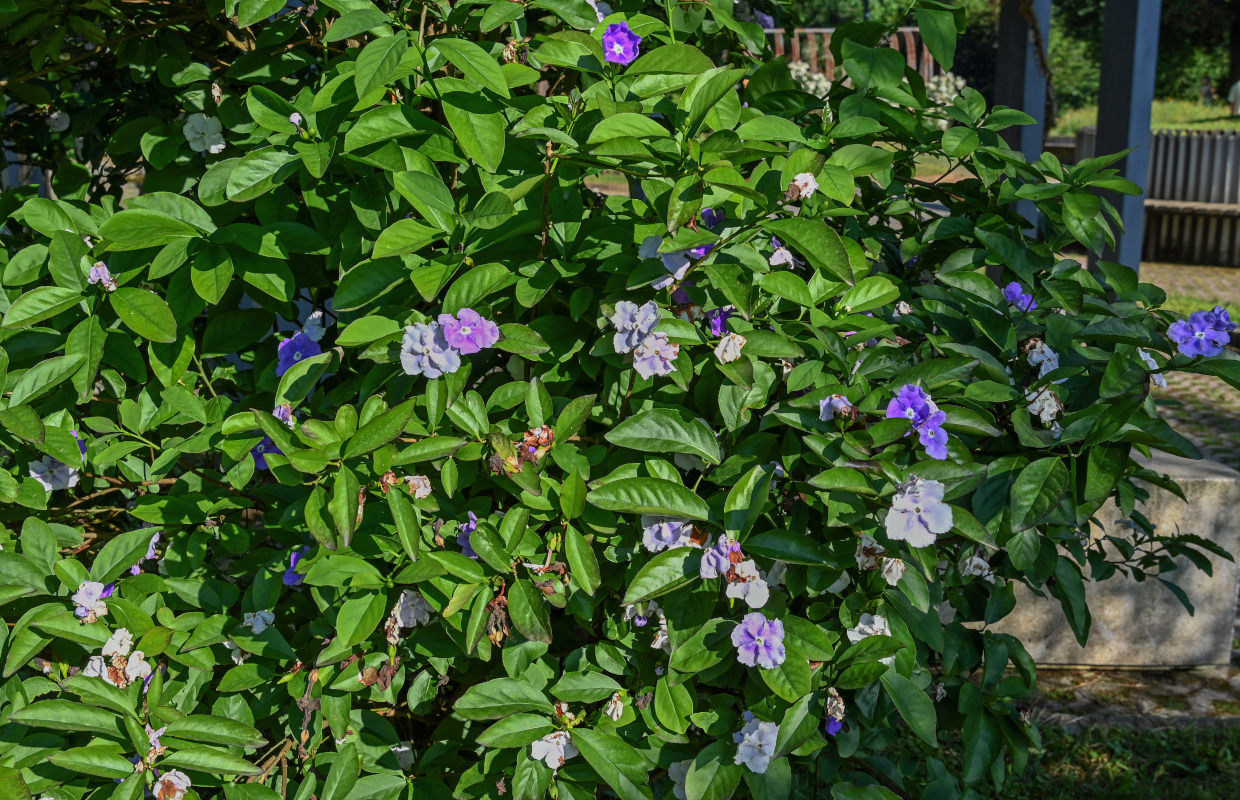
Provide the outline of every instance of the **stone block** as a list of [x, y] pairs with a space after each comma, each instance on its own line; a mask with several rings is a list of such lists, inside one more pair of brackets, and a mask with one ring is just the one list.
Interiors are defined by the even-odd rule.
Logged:
[[[1196, 611], [1191, 616], [1167, 588], [1154, 579], [1138, 583], [1121, 574], [1097, 583], [1086, 580], [1086, 595], [1093, 621], [1087, 646], [1082, 649], [1073, 635], [1058, 601], [1051, 597], [1039, 598], [1018, 584], [1015, 611], [991, 629], [1018, 636], [1039, 665], [1130, 667], [1138, 668], [1230, 665], [1237, 610], [1237, 568], [1234, 562], [1212, 556], [1212, 577], [1181, 557], [1180, 568], [1166, 576], [1184, 590]], [[1215, 542], [1233, 555], [1240, 553], [1240, 473], [1216, 462], [1186, 459], [1159, 453], [1148, 463], [1151, 468], [1174, 479], [1183, 489], [1187, 502], [1160, 488], [1152, 487], [1150, 499], [1139, 508], [1162, 533], [1193, 533]], [[1108, 528], [1122, 523], [1121, 513], [1110, 503], [1095, 515]]]

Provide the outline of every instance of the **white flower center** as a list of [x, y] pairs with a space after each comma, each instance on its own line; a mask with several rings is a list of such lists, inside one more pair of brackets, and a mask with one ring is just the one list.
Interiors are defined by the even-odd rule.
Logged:
[[460, 333], [463, 335], [469, 335], [471, 332], [471, 326], [462, 325], [460, 328]]
[[620, 42], [615, 42], [612, 46], [612, 52], [619, 55], [624, 53], [624, 47]]
[[293, 356], [294, 361], [302, 359], [302, 355], [300, 351], [294, 351]]

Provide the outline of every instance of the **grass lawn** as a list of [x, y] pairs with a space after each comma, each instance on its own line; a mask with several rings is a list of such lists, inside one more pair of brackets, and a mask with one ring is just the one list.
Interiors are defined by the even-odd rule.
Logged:
[[[1230, 116], [1230, 106], [1225, 102], [1217, 102], [1208, 108], [1195, 101], [1173, 100], [1155, 100], [1152, 111], [1152, 129], [1176, 128], [1195, 129], [1240, 129], [1240, 117]], [[1061, 111], [1056, 126], [1051, 130], [1051, 135], [1072, 136], [1079, 128], [1097, 124], [1097, 107], [1090, 107]]]

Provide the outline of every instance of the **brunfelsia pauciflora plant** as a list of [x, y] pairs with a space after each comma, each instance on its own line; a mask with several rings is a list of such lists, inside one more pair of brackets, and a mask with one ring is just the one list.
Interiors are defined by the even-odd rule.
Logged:
[[[1036, 676], [1019, 640], [985, 628], [1012, 610], [1017, 582], [1054, 594], [1065, 608], [1065, 635], [1088, 635], [1083, 576], [1158, 575], [1213, 548], [1199, 538], [1157, 533], [1135, 508], [1149, 484], [1170, 485], [1134, 457], [1153, 449], [1195, 454], [1161, 418], [1147, 390], [1168, 371], [1196, 371], [1240, 382], [1240, 360], [1224, 347], [1232, 322], [1217, 309], [1182, 320], [1158, 309], [1165, 296], [1120, 264], [1087, 271], [1062, 251], [1107, 243], [1115, 211], [1094, 190], [1132, 191], [1099, 157], [1068, 168], [1049, 156], [1029, 165], [997, 135], [1026, 115], [986, 106], [973, 90], [937, 107], [876, 24], [841, 26], [831, 41], [844, 72], [824, 102], [797, 89], [783, 61], [763, 58], [761, 30], [732, 16], [727, 3], [674, 7], [670, 19], [632, 5], [508, 1], [456, 7], [325, 2], [292, 25], [330, 43], [310, 69], [278, 35], [290, 21], [242, 1], [256, 49], [225, 85], [189, 82], [180, 126], [152, 120], [144, 140], [185, 191], [152, 191], [125, 201], [6, 196], [4, 271], [0, 596], [3, 600], [0, 780], [43, 796], [294, 798], [482, 797], [830, 797], [957, 796], [1024, 765], [1038, 735], [1020, 712]], [[931, 51], [949, 67], [960, 12], [928, 0], [915, 13]], [[1134, 524], [1099, 541], [1086, 534], [1110, 499]], [[946, 763], [934, 750], [941, 731], [963, 730], [963, 761]], [[886, 758], [903, 736], [923, 739], [925, 758]], [[953, 182], [917, 178], [927, 156], [949, 166]], [[1017, 211], [1024, 200], [1040, 213], [1039, 239]], [[597, 193], [615, 175], [629, 191]]]

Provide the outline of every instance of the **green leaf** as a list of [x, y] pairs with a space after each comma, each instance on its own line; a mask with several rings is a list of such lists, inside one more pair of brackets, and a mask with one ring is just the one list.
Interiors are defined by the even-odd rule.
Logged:
[[1035, 461], [1022, 469], [1012, 486], [1010, 494], [1012, 530], [1018, 532], [1031, 528], [1049, 514], [1065, 495], [1068, 488], [1069, 476], [1068, 469], [1060, 459], [1055, 457], [1047, 457]]
[[80, 353], [49, 358], [40, 362], [25, 372], [13, 388], [9, 401], [14, 406], [30, 402], [51, 391], [77, 371], [86, 359]]
[[41, 286], [24, 293], [13, 302], [4, 315], [3, 326], [9, 328], [23, 327], [35, 324], [58, 314], [63, 311], [76, 305], [83, 300], [82, 294], [76, 290], [55, 286]]
[[510, 748], [524, 746], [552, 732], [556, 728], [547, 717], [522, 713], [509, 716], [501, 719], [479, 734], [477, 738], [478, 743], [487, 747]]
[[610, 788], [623, 800], [653, 800], [649, 784], [650, 765], [637, 750], [619, 737], [599, 731], [580, 727], [572, 730], [572, 739], [584, 758]]
[[517, 579], [512, 584], [509, 591], [509, 612], [514, 626], [526, 639], [550, 643], [552, 639], [549, 617], [544, 596], [529, 580]]
[[165, 731], [169, 737], [211, 744], [236, 746], [248, 748], [259, 747], [266, 741], [257, 729], [241, 721], [222, 717], [202, 714], [191, 714], [169, 722]]
[[936, 728], [937, 717], [933, 702], [927, 693], [910, 680], [894, 670], [889, 670], [881, 676], [880, 680], [900, 715], [917, 736], [932, 747], [938, 747]]
[[744, 768], [734, 762], [735, 746], [730, 743], [714, 742], [696, 754], [686, 774], [685, 789], [687, 800], [727, 800], [734, 794], [743, 774]]
[[402, 58], [409, 45], [405, 31], [400, 31], [394, 36], [378, 38], [368, 43], [358, 56], [353, 74], [356, 93], [359, 98], [366, 97], [374, 90], [387, 84], [395, 74]]
[[301, 158], [297, 153], [275, 147], [266, 147], [248, 152], [233, 168], [228, 177], [226, 189], [227, 198], [238, 204], [256, 198], [266, 193], [296, 170]]
[[286, 133], [295, 133], [296, 127], [289, 119], [297, 110], [292, 104], [264, 86], [252, 86], [246, 94], [247, 109], [257, 123], [271, 130]]
[[376, 29], [381, 29], [380, 35], [391, 35], [391, 19], [375, 7], [361, 7], [343, 14], [340, 18], [335, 21], [323, 39], [324, 43], [332, 43], [346, 39], [353, 38]]
[[837, 304], [844, 313], [862, 313], [893, 302], [899, 298], [899, 288], [886, 276], [874, 275], [862, 279], [858, 284], [847, 291], [840, 299]]
[[457, 142], [465, 153], [487, 172], [497, 172], [505, 150], [505, 134], [507, 126], [503, 115], [495, 111], [493, 105], [482, 96], [455, 92], [450, 92], [444, 96], [441, 108], [450, 127], [457, 137]]
[[432, 41], [430, 46], [441, 53], [467, 77], [504, 98], [510, 98], [508, 86], [503, 74], [495, 58], [477, 44], [466, 40], [454, 38], [437, 38]]
[[765, 511], [770, 492], [771, 479], [775, 469], [769, 465], [759, 465], [750, 469], [729, 491], [724, 507], [724, 522], [727, 533], [734, 538], [743, 539]]
[[586, 499], [592, 504], [603, 509], [632, 514], [650, 514], [701, 520], [709, 519], [709, 509], [704, 501], [690, 490], [674, 482], [657, 478], [644, 478], [639, 477], [614, 480], [600, 486], [589, 493]]
[[177, 240], [201, 236], [202, 232], [191, 224], [161, 211], [150, 209], [134, 208], [121, 211], [106, 220], [99, 228], [100, 236], [107, 241], [112, 249], [118, 251], [137, 250], [161, 246]]
[[803, 308], [809, 308], [815, 306], [814, 297], [804, 279], [790, 272], [784, 271], [773, 271], [761, 277], [761, 286], [765, 291], [787, 300]]
[[339, 749], [337, 758], [333, 761], [321, 794], [318, 796], [323, 800], [344, 800], [348, 795], [356, 783], [360, 773], [361, 761], [355, 742], [349, 742]]
[[954, 15], [951, 11], [929, 8], [917, 8], [915, 12], [919, 30], [923, 41], [933, 57], [945, 71], [950, 71], [953, 66], [958, 34]]
[[95, 557], [91, 565], [90, 574], [92, 580], [105, 584], [113, 581], [145, 555], [149, 548], [149, 543], [157, 531], [148, 528], [134, 530], [122, 533], [108, 540]]
[[177, 341], [177, 327], [175, 318], [169, 306], [161, 297], [150, 291], [132, 287], [122, 287], [109, 294], [109, 302], [123, 323], [135, 333], [152, 342], [171, 343]]
[[551, 695], [566, 702], [579, 703], [587, 703], [600, 702], [611, 697], [613, 693], [620, 691], [622, 687], [612, 678], [600, 672], [571, 672], [565, 674], [550, 689]]
[[553, 713], [552, 705], [542, 692], [526, 681], [512, 678], [498, 678], [471, 686], [457, 701], [454, 707], [457, 714], [469, 720], [481, 720], [496, 719], [520, 712], [538, 712], [548, 714]]
[[238, 22], [241, 27], [248, 27], [260, 21], [267, 19], [283, 9], [285, 4], [284, 0], [240, 0], [238, 15]]
[[28, 726], [63, 731], [76, 731], [91, 732], [111, 736], [120, 735], [119, 720], [115, 713], [106, 709], [87, 706], [68, 700], [53, 699], [34, 702], [12, 713], [9, 721]]
[[[387, 611], [386, 598], [380, 592], [369, 592], [364, 595], [348, 599], [340, 607], [336, 621], [337, 634], [344, 646], [351, 647], [364, 641], [374, 633], [385, 616]], [[354, 506], [356, 509], [356, 495], [354, 495]]]
[[582, 534], [570, 525], [565, 532], [565, 548], [570, 570], [570, 577], [586, 594], [593, 595], [601, 584], [601, 574], [597, 558], [590, 544]]
[[636, 414], [621, 422], [605, 434], [605, 438], [613, 444], [644, 452], [677, 452], [691, 454], [710, 464], [721, 464], [721, 453], [719, 445], [706, 422], [678, 409], [650, 409]]
[[370, 452], [386, 444], [399, 436], [412, 416], [417, 399], [412, 398], [397, 406], [376, 416], [358, 429], [357, 433], [350, 438], [344, 455], [344, 459], [350, 459]]
[[108, 779], [123, 779], [133, 774], [133, 764], [124, 756], [107, 746], [88, 746], [71, 748], [54, 753], [48, 758], [52, 763], [62, 768], [85, 774]]
[[851, 285], [855, 282], [850, 261], [841, 239], [834, 230], [821, 221], [800, 217], [793, 217], [784, 219], [767, 221], [763, 225], [768, 231], [799, 252], [811, 266]]
[[424, 219], [446, 232], [452, 232], [456, 225], [456, 207], [451, 194], [439, 176], [420, 171], [410, 171], [393, 174], [392, 179], [395, 188], [413, 207]]
[[642, 565], [625, 592], [623, 604], [628, 605], [637, 604], [659, 597], [685, 585], [700, 577], [700, 564], [702, 553], [700, 549], [689, 547], [681, 547], [660, 552]]
[[745, 550], [754, 554], [791, 563], [802, 564], [813, 566], [822, 566], [831, 562], [831, 556], [822, 543], [809, 536], [786, 530], [776, 530], [749, 537], [745, 542]]

